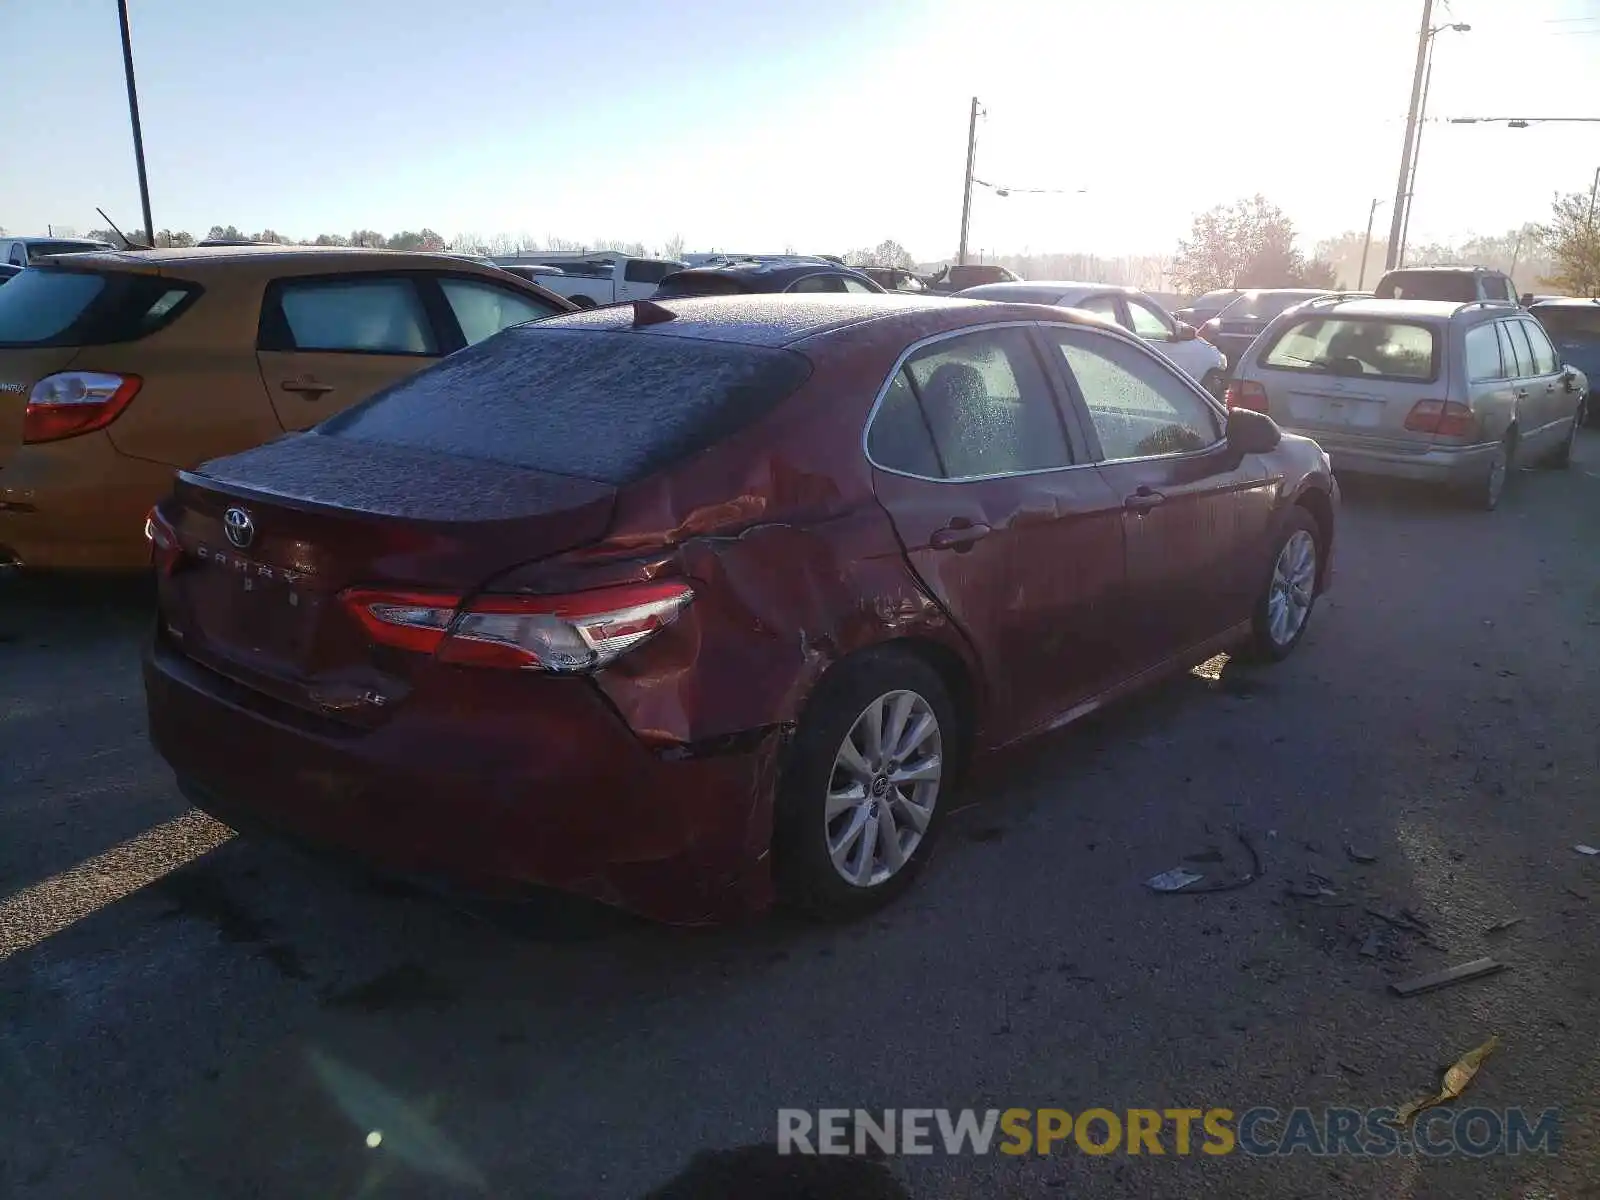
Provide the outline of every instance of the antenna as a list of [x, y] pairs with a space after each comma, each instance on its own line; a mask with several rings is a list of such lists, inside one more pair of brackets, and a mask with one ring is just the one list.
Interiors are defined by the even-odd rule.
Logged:
[[674, 320], [676, 313], [650, 300], [642, 299], [633, 302], [634, 312], [633, 327], [641, 327]]
[[107, 214], [102, 208], [95, 209], [123, 241], [126, 249], [150, 249], [150, 246], [139, 246], [131, 241]]

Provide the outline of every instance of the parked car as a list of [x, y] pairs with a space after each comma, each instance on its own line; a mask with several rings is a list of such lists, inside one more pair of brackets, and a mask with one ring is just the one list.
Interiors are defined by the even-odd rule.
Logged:
[[654, 293], [656, 299], [759, 293], [882, 293], [885, 289], [860, 271], [818, 259], [794, 260], [777, 259], [733, 262], [687, 269], [667, 276]]
[[551, 291], [566, 297], [582, 308], [648, 298], [653, 295], [660, 281], [685, 266], [682, 261], [640, 257], [608, 252], [590, 252], [586, 254], [550, 254], [540, 258], [525, 256], [497, 258], [493, 261], [502, 268], [524, 268], [516, 272]]
[[699, 922], [766, 905], [774, 894], [824, 916], [856, 914], [896, 895], [926, 861], [968, 756], [1056, 728], [1146, 680], [1244, 644], [1271, 660], [1293, 651], [1329, 578], [1338, 495], [1321, 450], [1252, 412], [1230, 414], [1139, 339], [1071, 310], [878, 296], [748, 296], [639, 302], [515, 327], [305, 432], [186, 471], [149, 519], [161, 612], [144, 660], [150, 735], [190, 800], [239, 828], [276, 830], [357, 853], [387, 869], [490, 885], [552, 884], [668, 920]]
[[512, 324], [574, 309], [561, 297], [496, 270], [449, 256], [357, 249], [274, 246], [83, 253], [44, 261], [0, 288], [0, 559], [39, 569], [146, 569], [150, 554], [142, 533], [144, 514], [171, 486], [174, 471], [309, 426], [453, 351]]
[[1512, 280], [1503, 272], [1483, 267], [1461, 266], [1424, 266], [1393, 269], [1381, 278], [1373, 293], [1378, 299], [1433, 300], [1457, 302], [1484, 301], [1517, 305], [1518, 297]]
[[[535, 265], [512, 264], [497, 267], [498, 269], [534, 283], [539, 283], [541, 279], [563, 276], [567, 273], [562, 268], [545, 265]], [[485, 260], [489, 266], [498, 266], [491, 261]]]
[[1084, 310], [1114, 322], [1153, 345], [1219, 399], [1223, 396], [1227, 362], [1221, 351], [1197, 337], [1194, 327], [1177, 321], [1148, 296], [1136, 289], [1102, 284], [1034, 281], [984, 285], [959, 292], [957, 297], [1015, 303], [1035, 303]]
[[933, 294], [921, 276], [907, 269], [891, 267], [871, 266], [863, 266], [856, 268], [887, 291], [924, 296]]
[[94, 239], [43, 237], [0, 238], [0, 261], [19, 268], [25, 268], [38, 258], [50, 255], [71, 254], [115, 249], [110, 243]]
[[[1548, 298], [1534, 301], [1529, 311], [1542, 325], [1554, 343], [1562, 362], [1583, 372], [1592, 389], [1600, 385], [1600, 299]], [[1588, 425], [1600, 424], [1600, 392], [1590, 390], [1586, 396], [1585, 411]]]
[[1191, 305], [1174, 311], [1174, 317], [1198, 328], [1217, 315], [1230, 304], [1244, 294], [1244, 289], [1220, 289], [1205, 293], [1193, 301]]
[[1228, 405], [1270, 414], [1283, 428], [1318, 440], [1338, 469], [1429, 481], [1458, 487], [1475, 506], [1496, 508], [1509, 474], [1519, 460], [1568, 466], [1589, 383], [1575, 368], [1563, 367], [1541, 324], [1526, 314], [1497, 304], [1328, 298], [1286, 312], [1252, 345], [1227, 393]]
[[1309, 289], [1262, 289], [1245, 292], [1200, 328], [1200, 336], [1218, 348], [1225, 355], [1230, 373], [1234, 370], [1245, 351], [1263, 329], [1275, 318], [1288, 309], [1312, 299], [1331, 294], [1327, 290]]
[[997, 264], [950, 264], [930, 276], [924, 277], [924, 282], [930, 290], [940, 293], [951, 294], [970, 288], [987, 284], [1023, 282], [1020, 276], [1009, 269]]

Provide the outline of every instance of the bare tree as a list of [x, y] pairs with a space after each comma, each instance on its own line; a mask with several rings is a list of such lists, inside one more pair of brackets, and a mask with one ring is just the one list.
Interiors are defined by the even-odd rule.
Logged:
[[662, 254], [664, 258], [674, 260], [682, 260], [685, 247], [685, 240], [680, 233], [676, 233], [663, 244]]

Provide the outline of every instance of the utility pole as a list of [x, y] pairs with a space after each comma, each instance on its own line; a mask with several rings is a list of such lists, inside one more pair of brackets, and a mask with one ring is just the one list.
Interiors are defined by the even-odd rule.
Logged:
[[1420, 103], [1430, 39], [1432, 0], [1423, 0], [1423, 4], [1411, 96], [1391, 220], [1390, 238], [1386, 251], [1386, 270], [1395, 268], [1401, 241], [1405, 202], [1410, 175], [1413, 147], [1417, 129]]
[[118, 0], [118, 5], [126, 83], [146, 241], [146, 245], [153, 245], [155, 234], [151, 213], [141, 126], [137, 97], [127, 4], [126, 0]]
[[1374, 198], [1371, 202], [1369, 209], [1369, 215], [1358, 280], [1357, 291], [1363, 290], [1365, 274], [1372, 237], [1372, 231], [1376, 209], [1381, 202], [1381, 198]]
[[1597, 168], [1594, 182], [1591, 189], [1591, 195], [1587, 219], [1587, 223], [1592, 234], [1597, 192], [1600, 192], [1600, 168]]
[[1434, 31], [1430, 30], [1429, 34], [1423, 87], [1416, 128], [1412, 147], [1410, 169], [1407, 183], [1399, 252], [1395, 263], [1395, 267], [1403, 267], [1408, 242], [1410, 213], [1413, 201], [1421, 146], [1424, 130], [1422, 120], [1425, 116], [1431, 84], [1431, 77], [1434, 49]]
[[975, 95], [971, 102], [969, 129], [960, 235], [958, 250], [958, 264], [965, 265], [967, 261], [967, 250], [975, 157], [976, 123], [979, 113], [979, 100]]

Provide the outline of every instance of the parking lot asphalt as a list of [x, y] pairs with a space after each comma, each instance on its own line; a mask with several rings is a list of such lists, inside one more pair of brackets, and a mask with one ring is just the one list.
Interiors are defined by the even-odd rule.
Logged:
[[[454, 904], [237, 837], [187, 808], [145, 740], [136, 651], [150, 614], [139, 591], [0, 585], [0, 1191], [23, 1197], [432, 1196], [761, 1196], [780, 1108], [1091, 1108], [1396, 1106], [1437, 1089], [1440, 1069], [1496, 1033], [1502, 1043], [1471, 1083], [1466, 1103], [1563, 1112], [1560, 1153], [1485, 1158], [1351, 1157], [1144, 1154], [896, 1158], [886, 1169], [830, 1160], [805, 1164], [834, 1196], [1574, 1197], [1599, 1195], [1600, 861], [1572, 848], [1600, 842], [1600, 433], [1587, 432], [1572, 471], [1519, 471], [1498, 513], [1471, 512], [1422, 489], [1347, 480], [1337, 579], [1299, 653], [1282, 666], [1186, 675], [997, 764], [973, 784], [921, 884], [889, 911], [845, 929], [811, 927], [781, 916], [732, 930], [668, 930], [553, 896], [514, 908]], [[1228, 874], [1245, 855], [1236, 828], [1259, 851], [1263, 876], [1234, 892], [1158, 896], [1143, 880], [1186, 861], [1199, 873]], [[1508, 970], [1407, 1000], [1386, 984], [1488, 954]], [[1368, 910], [1419, 917], [1424, 931], [1388, 923]]]

